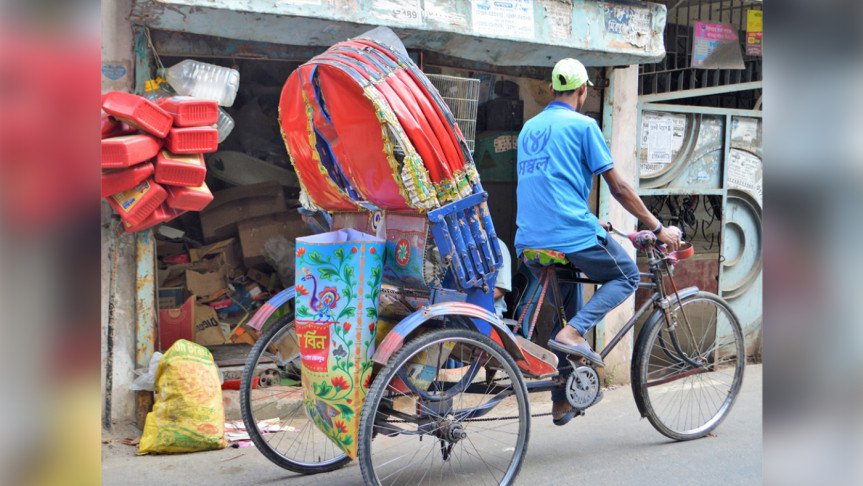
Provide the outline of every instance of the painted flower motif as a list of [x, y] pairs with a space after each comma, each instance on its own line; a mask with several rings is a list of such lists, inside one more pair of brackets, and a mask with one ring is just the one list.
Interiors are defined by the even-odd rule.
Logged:
[[302, 296], [305, 296], [309, 294], [309, 292], [306, 288], [301, 285], [296, 285], [296, 293]]
[[352, 404], [352, 399], [348, 398], [347, 401], [348, 404]]
[[363, 388], [368, 389], [370, 385], [372, 376], [369, 373], [364, 380], [363, 384]]
[[373, 322], [371, 323], [370, 323], [368, 327], [370, 332], [375, 332], [375, 328], [376, 324]]
[[357, 249], [356, 247], [352, 247], [351, 250], [352, 253], [355, 254], [356, 254], [358, 250]]
[[350, 331], [351, 327], [351, 325], [349, 322], [345, 322], [343, 325], [343, 328], [345, 332], [346, 332]]
[[332, 379], [331, 382], [333, 386], [341, 390], [345, 390], [349, 388], [349, 386], [346, 380], [341, 376], [337, 376]]
[[373, 254], [377, 253], [376, 252], [376, 249], [373, 247], [370, 248], [370, 253]]
[[334, 424], [335, 428], [342, 434], [347, 433], [347, 427], [343, 421], [335, 421]]
[[302, 248], [298, 248], [296, 253], [297, 255], [297, 257], [302, 257], [305, 253], [306, 250], [305, 247], [300, 247]]

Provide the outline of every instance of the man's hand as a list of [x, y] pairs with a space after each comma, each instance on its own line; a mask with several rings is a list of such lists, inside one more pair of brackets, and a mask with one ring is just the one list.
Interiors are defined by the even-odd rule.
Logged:
[[669, 227], [663, 227], [657, 236], [657, 237], [662, 243], [666, 244], [670, 251], [676, 251], [680, 245], [680, 241], [681, 235], [678, 229]]
[[605, 222], [601, 220], [598, 220], [600, 226], [602, 227], [607, 231], [612, 233], [613, 229], [611, 222]]

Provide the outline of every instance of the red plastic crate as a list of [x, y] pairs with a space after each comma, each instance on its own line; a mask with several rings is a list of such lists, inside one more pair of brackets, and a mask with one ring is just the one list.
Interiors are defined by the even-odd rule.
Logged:
[[215, 124], [218, 119], [219, 113], [218, 103], [213, 100], [208, 100], [185, 96], [177, 96], [168, 98], [161, 98], [157, 100], [158, 105], [167, 112], [173, 116], [173, 125], [177, 127], [192, 127], [209, 126]]
[[161, 147], [160, 141], [151, 136], [143, 134], [137, 134], [109, 138], [101, 140], [101, 167], [104, 169], [110, 169], [125, 168], [143, 162], [152, 158], [158, 153]]
[[151, 214], [164, 202], [167, 197], [166, 191], [151, 179], [147, 179], [131, 189], [112, 195], [107, 199], [110, 204], [128, 226], [136, 226]]
[[201, 211], [213, 200], [213, 196], [211, 192], [204, 183], [196, 187], [166, 187], [168, 193], [167, 204], [176, 209], [192, 211]]
[[162, 150], [158, 155], [156, 159], [155, 172], [155, 179], [157, 183], [179, 186], [199, 186], [204, 182], [206, 175], [206, 169], [203, 154], [174, 154], [167, 150]]
[[215, 128], [207, 127], [187, 127], [185, 128], [172, 128], [169, 133], [166, 142], [166, 147], [172, 152], [176, 154], [205, 153], [215, 152], [218, 148], [218, 132]]
[[142, 130], [162, 138], [168, 134], [173, 122], [172, 116], [152, 102], [142, 97], [127, 93], [114, 91], [102, 95], [102, 109], [107, 113], [122, 121]]
[[125, 230], [128, 233], [136, 232], [153, 227], [157, 225], [171, 220], [186, 212], [184, 211], [178, 211], [171, 208], [164, 204], [163, 204], [158, 207], [148, 216], [146, 218], [136, 225], [129, 224], [125, 221], [123, 222]]
[[149, 177], [154, 173], [154, 168], [152, 163], [147, 162], [127, 168], [108, 171], [102, 173], [101, 180], [101, 196], [106, 197], [124, 191], [131, 189]]

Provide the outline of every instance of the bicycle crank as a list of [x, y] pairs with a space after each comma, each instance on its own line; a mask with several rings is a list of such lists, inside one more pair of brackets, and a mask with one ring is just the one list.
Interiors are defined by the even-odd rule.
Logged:
[[566, 396], [569, 403], [577, 410], [582, 411], [587, 408], [596, 404], [602, 399], [602, 395], [599, 376], [594, 368], [587, 366], [577, 366], [570, 375], [567, 380], [565, 388]]

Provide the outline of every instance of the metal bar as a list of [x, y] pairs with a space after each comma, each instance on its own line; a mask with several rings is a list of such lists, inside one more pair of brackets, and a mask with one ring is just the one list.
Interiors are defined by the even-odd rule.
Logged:
[[759, 110], [753, 110], [722, 108], [702, 106], [662, 104], [646, 103], [640, 107], [644, 110], [654, 110], [681, 113], [692, 113], [712, 115], [725, 115], [729, 114], [739, 116], [762, 118], [763, 112]]
[[663, 188], [659, 189], [640, 189], [638, 192], [640, 196], [656, 196], [679, 195], [692, 195], [694, 192], [700, 195], [720, 195], [724, 194], [724, 189], [699, 189], [694, 191], [692, 188]]
[[763, 89], [763, 81], [756, 81], [754, 82], [704, 88], [699, 88], [675, 92], [646, 95], [639, 97], [639, 101], [643, 103], [650, 103], [696, 97], [723, 94], [749, 90]]
[[650, 305], [652, 305], [659, 298], [659, 294], [655, 293], [653, 298], [645, 302], [623, 327], [618, 332], [607, 345], [602, 350], [599, 355], [604, 359], [614, 348], [619, 342], [633, 327]]

